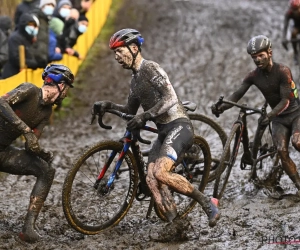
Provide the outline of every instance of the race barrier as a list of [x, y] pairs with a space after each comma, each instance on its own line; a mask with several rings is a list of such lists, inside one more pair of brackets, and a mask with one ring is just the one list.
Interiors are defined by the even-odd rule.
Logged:
[[[84, 58], [85, 58], [89, 50], [98, 36], [102, 28], [106, 21], [112, 1], [113, 0], [95, 0], [93, 4], [90, 9], [86, 15], [89, 20], [89, 25], [87, 31], [79, 37], [76, 44], [73, 48]], [[41, 76], [43, 69], [38, 69], [34, 70], [30, 69], [26, 69], [26, 65], [21, 66], [22, 70], [18, 74], [6, 79], [0, 80], [0, 95], [2, 95], [16, 87], [20, 84], [24, 82], [30, 82], [40, 87], [42, 86], [43, 82]], [[69, 67], [75, 75], [78, 71], [79, 67], [83, 61], [75, 57], [64, 54], [62, 60], [54, 63], [60, 63], [65, 65]], [[22, 53], [22, 48], [20, 48], [20, 52]]]

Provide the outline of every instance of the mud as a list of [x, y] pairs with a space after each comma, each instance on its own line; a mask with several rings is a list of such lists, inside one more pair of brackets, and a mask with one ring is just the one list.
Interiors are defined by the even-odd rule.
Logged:
[[[173, 241], [165, 243], [156, 242], [153, 236], [157, 230], [166, 225], [153, 214], [150, 219], [145, 219], [147, 204], [134, 203], [126, 217], [115, 227], [98, 235], [88, 236], [76, 232], [68, 225], [63, 213], [61, 203], [61, 194], [63, 181], [74, 160], [85, 147], [105, 138], [117, 139], [123, 135], [125, 122], [109, 116], [105, 121], [114, 127], [112, 131], [101, 130], [96, 124], [90, 125], [90, 110], [94, 101], [109, 99], [119, 103], [125, 103], [131, 72], [122, 69], [114, 60], [113, 52], [103, 49], [108, 44], [95, 44], [103, 50], [93, 58], [90, 66], [79, 74], [75, 89], [72, 89], [73, 105], [55, 116], [54, 124], [47, 127], [41, 140], [41, 145], [55, 153], [54, 165], [56, 169], [55, 181], [37, 223], [44, 240], [34, 244], [21, 243], [16, 236], [20, 232], [34, 182], [34, 178], [25, 176], [2, 176], [0, 208], [0, 249], [135, 249], [298, 249], [300, 238], [300, 220], [299, 203], [291, 197], [280, 200], [269, 199], [263, 191], [253, 189], [247, 181], [247, 172], [240, 170], [238, 164], [233, 171], [226, 194], [221, 203], [222, 217], [214, 229], [209, 228], [206, 216], [198, 205], [189, 215], [190, 228], [180, 242]], [[212, 117], [209, 106], [221, 95], [228, 96], [241, 82], [246, 73], [255, 66], [246, 52], [246, 45], [251, 36], [261, 34], [269, 36], [273, 42], [274, 60], [291, 66], [296, 79], [298, 76], [297, 68], [293, 65], [291, 48], [287, 53], [281, 46], [281, 33], [284, 14], [288, 1], [274, 0], [198, 0], [182, 1], [178, 0], [152, 1], [142, 0], [138, 1], [126, 0], [117, 18], [115, 30], [126, 27], [132, 27], [140, 30], [145, 38], [143, 49], [144, 57], [158, 62], [164, 68], [182, 100], [191, 100], [198, 104], [198, 112], [205, 113], [220, 123], [228, 133], [234, 117], [239, 112], [235, 109], [227, 111], [218, 119]], [[253, 87], [242, 100], [258, 108], [263, 102], [261, 94]], [[281, 183], [285, 192], [295, 193], [294, 186], [285, 175]], [[299, 157], [293, 152], [293, 158], [299, 167]], [[251, 137], [255, 121], [249, 123]], [[269, 244], [288, 241], [293, 244]]]

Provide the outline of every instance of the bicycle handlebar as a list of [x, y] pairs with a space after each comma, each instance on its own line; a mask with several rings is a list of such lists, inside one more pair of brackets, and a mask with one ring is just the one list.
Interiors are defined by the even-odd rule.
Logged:
[[264, 104], [262, 109], [258, 109], [256, 108], [250, 107], [245, 104], [240, 105], [240, 104], [224, 99], [224, 96], [220, 96], [220, 97], [217, 103], [216, 102], [217, 106], [218, 106], [222, 104], [222, 103], [229, 104], [235, 106], [244, 110], [247, 110], [252, 111], [251, 114], [258, 113], [262, 115], [265, 115], [266, 111], [267, 104], [265, 101], [265, 104]]
[[[120, 111], [112, 109], [108, 109], [110, 110], [106, 110], [105, 112], [113, 114], [118, 116], [123, 119], [127, 121], [131, 120], [131, 119], [135, 116], [130, 114], [124, 113]], [[140, 129], [132, 131], [131, 132], [133, 136], [133, 140], [137, 140], [142, 143], [147, 144], [151, 144], [151, 141], [143, 139], [140, 134]], [[100, 126], [101, 127], [105, 129], [112, 129], [112, 127], [110, 126], [105, 125], [102, 120], [103, 117], [104, 116], [99, 114], [98, 117], [98, 123]], [[94, 114], [93, 113], [91, 124], [92, 124], [95, 119], [96, 115]], [[148, 130], [146, 125], [145, 128], [141, 128], [147, 130]]]

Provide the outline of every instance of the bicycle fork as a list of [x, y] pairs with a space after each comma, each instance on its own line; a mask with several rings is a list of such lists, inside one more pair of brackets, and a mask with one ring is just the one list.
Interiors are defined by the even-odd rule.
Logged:
[[[97, 192], [102, 195], [106, 195], [109, 191], [109, 190], [113, 188], [113, 183], [116, 177], [124, 159], [126, 153], [130, 146], [131, 139], [124, 138], [125, 142], [122, 150], [115, 165], [113, 172], [112, 172], [107, 181], [104, 177], [107, 171], [117, 154], [117, 151], [112, 151], [109, 156], [103, 168], [97, 178], [94, 184], [94, 188], [99, 191]], [[101, 181], [104, 180], [102, 184]]]

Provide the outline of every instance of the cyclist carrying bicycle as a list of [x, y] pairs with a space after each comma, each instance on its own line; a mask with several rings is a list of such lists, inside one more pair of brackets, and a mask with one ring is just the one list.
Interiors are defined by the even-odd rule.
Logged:
[[[288, 43], [287, 38], [287, 33], [290, 20], [291, 21], [293, 21], [293, 28], [291, 34], [291, 39], [297, 39], [297, 37], [300, 33], [300, 0], [290, 0], [290, 3], [289, 8], [286, 12], [284, 18], [284, 25], [282, 39], [282, 43], [283, 47], [287, 50], [288, 49], [287, 44]], [[297, 66], [299, 64], [298, 60], [299, 56], [298, 54], [299, 52], [297, 46], [298, 42], [294, 41], [296, 42], [292, 42], [292, 45], [294, 53], [294, 61]]]
[[[272, 47], [271, 42], [266, 36], [260, 35], [251, 38], [248, 43], [247, 50], [257, 67], [246, 76], [243, 81], [241, 86], [231, 95], [227, 99], [234, 102], [238, 102], [244, 95], [252, 85], [256, 86], [261, 92], [272, 109], [266, 116], [259, 119], [259, 125], [265, 126], [272, 122], [272, 136], [282, 163], [282, 167], [298, 189], [298, 194], [300, 197], [300, 178], [295, 164], [290, 157], [288, 149], [290, 138], [292, 136], [292, 144], [296, 150], [300, 151], [300, 108], [297, 88], [295, 84], [290, 69], [286, 66], [272, 61]], [[230, 108], [232, 105], [224, 104], [218, 106], [215, 104], [211, 106], [213, 114], [217, 115]], [[251, 155], [250, 151], [245, 151], [243, 158], [251, 162]]]
[[[35, 222], [44, 203], [48, 194], [54, 178], [55, 170], [50, 164], [53, 158], [52, 152], [45, 151], [39, 146], [38, 139], [41, 135], [43, 128], [48, 124], [50, 116], [52, 112], [52, 105], [64, 99], [74, 80], [74, 76], [68, 67], [63, 65], [55, 64], [51, 64], [44, 69], [42, 76], [45, 84], [40, 88], [30, 83], [23, 83], [14, 89], [0, 97], [0, 171], [15, 175], [34, 175], [37, 179], [30, 196], [30, 203], [22, 231], [19, 235], [21, 240], [32, 243], [38, 241], [40, 236], [35, 227]], [[25, 137], [25, 149], [17, 148], [12, 145], [12, 142], [22, 135]]]
[[144, 59], [141, 54], [141, 49], [144, 39], [138, 31], [134, 29], [122, 29], [114, 34], [110, 39], [109, 45], [110, 49], [114, 50], [116, 60], [125, 69], [129, 69], [133, 72], [128, 99], [125, 105], [116, 104], [110, 101], [101, 101], [95, 102], [92, 111], [93, 115], [98, 114], [103, 115], [107, 109], [114, 109], [125, 113], [136, 114], [141, 105], [144, 112], [136, 115], [133, 119], [128, 122], [127, 127], [130, 131], [142, 128], [148, 120], [152, 120], [156, 125], [159, 131], [158, 138], [154, 143], [148, 158], [148, 170], [146, 180], [157, 204], [167, 219], [171, 222], [177, 215], [176, 205], [168, 188], [168, 186], [177, 192], [195, 199], [202, 207], [209, 218], [209, 226], [214, 227], [220, 216], [218, 200], [213, 198], [209, 198], [195, 188], [182, 176], [171, 172], [178, 160], [193, 143], [193, 128], [191, 122], [168, 77], [165, 71], [156, 63], [152, 61]]

